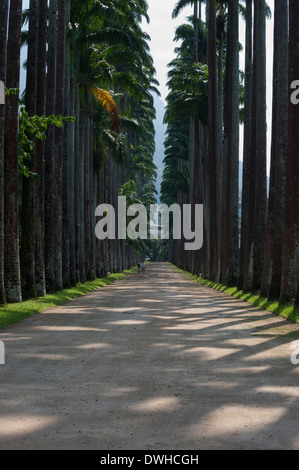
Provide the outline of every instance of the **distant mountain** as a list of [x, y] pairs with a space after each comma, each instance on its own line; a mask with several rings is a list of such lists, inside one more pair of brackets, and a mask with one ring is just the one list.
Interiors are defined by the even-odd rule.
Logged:
[[157, 198], [159, 203], [160, 186], [161, 188], [162, 177], [164, 166], [163, 162], [164, 158], [164, 145], [165, 135], [167, 127], [163, 122], [164, 115], [165, 111], [165, 105], [163, 101], [156, 95], [154, 95], [154, 101], [156, 112], [156, 118], [154, 123], [156, 134], [155, 143], [156, 141], [156, 151], [154, 157], [154, 162], [157, 167], [157, 173], [156, 188], [158, 192], [158, 196]]

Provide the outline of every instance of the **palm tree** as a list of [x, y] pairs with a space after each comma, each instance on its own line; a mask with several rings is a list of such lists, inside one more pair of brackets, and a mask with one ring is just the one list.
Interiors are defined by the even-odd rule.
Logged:
[[[21, 265], [22, 295], [24, 299], [37, 297], [35, 282], [35, 191], [36, 187], [34, 178], [23, 175], [22, 194], [22, 218], [21, 222], [22, 230], [20, 255]], [[38, 0], [30, 0], [29, 13], [28, 48], [26, 93], [25, 97], [26, 109], [30, 117], [36, 114], [37, 79], [38, 37], [39, 9]], [[28, 166], [30, 172], [35, 173], [36, 169], [36, 144], [31, 152], [31, 157]]]
[[[5, 107], [3, 103], [0, 103], [0, 304], [6, 304], [6, 301], [4, 275], [4, 181], [3, 177], [4, 165], [4, 137], [5, 115]], [[0, 82], [6, 85], [6, 48], [7, 30], [8, 6], [8, 0], [1, 2], [0, 9]]]
[[257, 0], [254, 5], [254, 31], [253, 54], [252, 101], [251, 153], [250, 158], [249, 204], [248, 227], [246, 241], [243, 287], [243, 291], [259, 290], [261, 286], [265, 242], [267, 207], [266, 166], [266, 67], [265, 44], [265, 19], [266, 15], [265, 0]]
[[288, 78], [285, 72], [288, 68], [288, 8], [286, 2], [281, 0], [275, 0], [274, 30], [273, 89], [272, 143], [271, 154], [271, 166], [267, 232], [263, 276], [263, 280], [260, 295], [274, 299], [278, 299], [280, 294], [281, 276], [282, 254], [284, 223], [286, 178], [287, 133], [288, 125]]
[[218, 128], [218, 100], [217, 77], [217, 67], [216, 28], [216, 1], [212, 0], [209, 5], [208, 14], [208, 55], [209, 77], [209, 97], [208, 101], [209, 105], [209, 140], [208, 144], [210, 189], [210, 245], [211, 249], [210, 256], [210, 278], [216, 281], [219, 281], [220, 269], [219, 257], [220, 241], [220, 204], [219, 181], [219, 145], [218, 141], [219, 137]]
[[[53, 220], [55, 220], [54, 207], [55, 196], [54, 187], [54, 148], [55, 130], [54, 126], [49, 126], [47, 133], [47, 138], [45, 144], [45, 224], [44, 232], [45, 234], [45, 268], [46, 286], [47, 292], [54, 292], [57, 288], [55, 276], [54, 261], [55, 233], [53, 229]], [[49, 9], [48, 43], [47, 66], [46, 99], [46, 116], [55, 115], [56, 89], [56, 51], [57, 33], [56, 29], [57, 25], [57, 0], [50, 0]]]
[[256, 161], [255, 201], [254, 216], [254, 234], [253, 238], [254, 246], [254, 252], [253, 268], [254, 272], [252, 289], [257, 290], [261, 286], [265, 245], [267, 206], [266, 163], [267, 149], [266, 98], [266, 25], [266, 11], [265, 0], [257, 0], [255, 7], [256, 13], [255, 17], [256, 27], [256, 40], [254, 54], [256, 58], [256, 88], [254, 96], [256, 100], [256, 120], [255, 124], [256, 128], [256, 151], [255, 149]]
[[[194, 111], [193, 114], [190, 118], [192, 127], [192, 148], [190, 152], [190, 157], [189, 161], [190, 169], [190, 201], [194, 207], [199, 201], [201, 189], [199, 181], [200, 179], [200, 169], [201, 165], [200, 160], [200, 126], [198, 114]], [[191, 1], [179, 0], [173, 12], [173, 18], [176, 18], [183, 8], [190, 4], [194, 6], [193, 21], [193, 42], [192, 46], [193, 58], [193, 63], [198, 63], [199, 59], [198, 36], [198, 21], [199, 19], [198, 6], [202, 4], [196, 0]], [[195, 262], [195, 253], [191, 252], [186, 256], [190, 257], [190, 264], [191, 262], [190, 270], [192, 273], [196, 271]]]
[[[65, 136], [64, 151], [64, 180], [68, 174], [67, 186], [68, 190], [64, 195], [64, 216], [63, 221], [64, 233], [66, 233], [69, 239], [69, 281], [71, 285], [76, 285], [75, 250], [75, 202], [74, 204], [75, 191], [75, 123], [71, 122], [65, 124], [64, 134]], [[73, 38], [70, 34], [71, 8], [71, 1], [67, 0], [66, 5], [66, 28], [67, 32], [66, 41], [66, 53], [65, 76], [65, 116], [75, 116], [75, 85], [74, 52], [74, 43]]]
[[[64, 124], [63, 135], [63, 151], [62, 174], [62, 261], [62, 267], [63, 287], [70, 287], [75, 281], [71, 282], [70, 249], [70, 242], [71, 236], [75, 232], [70, 230], [70, 213], [73, 209], [69, 203], [70, 195], [70, 181], [74, 177], [70, 173], [70, 161], [73, 156], [70, 155], [70, 148], [71, 128], [74, 124], [70, 122]], [[68, 33], [66, 34], [65, 41], [65, 73], [64, 96], [64, 116], [70, 116], [70, 97], [71, 54], [70, 38]], [[67, 33], [70, 23], [70, 0], [66, 0], [65, 7], [65, 28]]]
[[235, 285], [238, 276], [239, 250], [239, 214], [238, 199], [239, 183], [238, 179], [239, 169], [239, 29], [238, 25], [239, 17], [239, 9], [238, 0], [233, 0], [228, 7], [228, 23], [227, 27], [228, 31], [226, 64], [226, 93], [225, 100], [226, 118], [225, 127], [227, 145], [226, 154], [226, 180], [224, 183], [225, 196], [224, 217], [223, 223], [224, 225], [223, 235], [224, 239], [223, 247], [224, 255], [223, 259], [224, 261], [222, 269], [223, 281], [226, 285]]
[[[22, 300], [20, 270], [19, 247], [19, 189], [18, 166], [18, 142], [19, 128], [18, 115], [19, 103], [18, 94], [12, 94], [7, 97], [5, 113], [5, 138], [4, 149], [5, 153], [4, 168], [4, 177], [5, 181], [4, 192], [4, 209], [7, 216], [4, 221], [5, 253], [5, 283], [7, 302], [18, 302]], [[19, 89], [20, 63], [21, 30], [22, 12], [22, 0], [17, 0], [10, 3], [9, 21], [7, 47], [7, 63], [6, 84], [7, 88]]]
[[[99, 105], [90, 100], [90, 85], [99, 85], [104, 88], [121, 92], [119, 103], [123, 112], [127, 108], [131, 118], [136, 110], [142, 111], [141, 100], [146, 101], [145, 96], [152, 87], [153, 80], [150, 75], [153, 71], [152, 60], [148, 53], [148, 47], [139, 25], [140, 18], [146, 14], [146, 2], [127, 2], [119, 1], [112, 4], [105, 1], [105, 8], [101, 3], [85, 2], [83, 9], [81, 3], [77, 2], [72, 3], [71, 17], [72, 31], [75, 35], [76, 54], [74, 57], [79, 81], [78, 85], [81, 89], [80, 138], [82, 149], [81, 155], [75, 161], [77, 176], [75, 180], [79, 182], [78, 191], [79, 196], [75, 205], [80, 208], [79, 200], [85, 200], [84, 206], [78, 211], [81, 215], [77, 222], [80, 228], [76, 235], [76, 248], [80, 251], [78, 267], [82, 277], [87, 276], [91, 278], [95, 276], [95, 253], [93, 228], [94, 222], [93, 210], [96, 194], [102, 191], [95, 191], [95, 177], [100, 177], [98, 167], [103, 165], [103, 157], [107, 152], [107, 148], [101, 148], [101, 161], [94, 161], [94, 157], [99, 153], [94, 146], [99, 147], [99, 135], [103, 138], [108, 136], [107, 121], [103, 120], [103, 111]], [[109, 158], [108, 163], [110, 175], [108, 173], [108, 191], [116, 202], [119, 183], [124, 180], [124, 165], [133, 168], [130, 162], [126, 163], [119, 160], [115, 162]], [[125, 251], [123, 244], [113, 243], [111, 255], [111, 262], [115, 269], [121, 269], [124, 264]], [[124, 134], [120, 134], [119, 138], [115, 138], [113, 132], [109, 134], [110, 144], [114, 141], [118, 144], [124, 141]], [[128, 141], [127, 145], [138, 145], [138, 138], [135, 134], [133, 143]], [[139, 171], [136, 170], [135, 179], [139, 178]], [[116, 119], [116, 125], [114, 130], [118, 130], [119, 124]], [[123, 144], [116, 153], [122, 153]], [[127, 138], [131, 140], [132, 130]], [[97, 118], [101, 119], [101, 126]]]
[[[284, 232], [281, 282], [280, 303], [283, 304], [293, 300], [298, 290], [298, 225], [299, 221], [298, 192], [298, 174], [299, 169], [298, 150], [298, 133], [299, 115], [298, 106], [292, 103], [291, 95], [293, 82], [298, 79], [299, 73], [298, 67], [299, 63], [298, 58], [298, 49], [299, 37], [298, 33], [299, 5], [295, 0], [290, 0], [289, 5], [289, 65], [288, 88], [290, 93], [288, 103], [288, 140], [287, 163], [286, 188], [286, 202], [284, 224]], [[298, 293], [296, 299], [296, 304], [298, 304]]]
[[[45, 142], [37, 139], [36, 146], [36, 172], [39, 178], [36, 180], [35, 203], [35, 273], [36, 291], [38, 296], [44, 296], [46, 293], [45, 270], [44, 255], [44, 177]], [[45, 116], [46, 83], [46, 58], [47, 36], [47, 15], [48, 11], [47, 0], [39, 0], [39, 13], [37, 67], [37, 85], [36, 108], [36, 114], [39, 116]]]
[[[185, 203], [199, 203], [206, 198], [206, 189], [203, 164], [204, 160], [206, 145], [204, 141], [206, 132], [203, 127], [207, 125], [208, 105], [208, 73], [207, 66], [200, 63], [194, 63], [193, 45], [194, 27], [188, 24], [183, 24], [176, 29], [175, 40], [182, 40], [180, 47], [176, 48], [177, 56], [169, 65], [168, 84], [170, 91], [167, 98], [167, 106], [164, 119], [169, 129], [169, 136], [165, 141], [166, 148], [165, 169], [161, 190], [163, 201], [177, 202], [181, 205]], [[205, 250], [194, 254], [184, 252], [184, 240], [173, 242], [172, 258], [178, 265], [193, 272], [203, 271], [203, 265], [206, 261], [207, 243], [204, 244]], [[199, 57], [204, 61], [206, 54], [206, 31], [201, 22], [198, 23], [198, 49]], [[196, 171], [194, 171], [194, 158], [195, 152], [199, 157]], [[194, 116], [199, 117], [199, 125], [194, 125]], [[171, 178], [176, 181], [176, 185], [172, 183]]]
[[[55, 279], [57, 287], [60, 291], [63, 287], [62, 250], [62, 245], [63, 241], [62, 236], [62, 215], [63, 193], [63, 184], [62, 180], [63, 172], [63, 127], [55, 128], [55, 167], [54, 171], [55, 185], [55, 195], [56, 199], [55, 204], [55, 248], [54, 252], [55, 266]], [[57, 0], [57, 38], [56, 49], [57, 47], [56, 58], [57, 62], [56, 67], [56, 93], [55, 114], [63, 116], [64, 114], [64, 105], [65, 69], [65, 54], [66, 32], [65, 15], [66, 17], [66, 0]]]
[[252, 90], [252, 51], [253, 5], [252, 0], [246, 0], [246, 8], [245, 12], [246, 30], [245, 59], [245, 75], [244, 110], [244, 139], [243, 162], [242, 189], [241, 231], [240, 255], [239, 268], [239, 273], [238, 286], [241, 290], [243, 286], [244, 269], [245, 253], [246, 239], [248, 228], [249, 196], [250, 165], [251, 143], [251, 128]]

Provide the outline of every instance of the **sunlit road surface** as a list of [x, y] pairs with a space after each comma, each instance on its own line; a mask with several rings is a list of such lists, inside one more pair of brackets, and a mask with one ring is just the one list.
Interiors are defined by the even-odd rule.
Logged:
[[86, 296], [74, 300], [61, 307], [51, 309], [0, 332], [0, 340], [5, 344], [5, 365], [0, 365], [0, 449], [131, 450], [272, 449], [299, 449], [299, 365], [291, 361], [291, 356], [296, 357], [295, 342], [299, 337], [299, 326], [238, 300], [202, 286], [167, 264], [158, 263], [148, 266], [145, 273], [128, 275], [123, 279]]

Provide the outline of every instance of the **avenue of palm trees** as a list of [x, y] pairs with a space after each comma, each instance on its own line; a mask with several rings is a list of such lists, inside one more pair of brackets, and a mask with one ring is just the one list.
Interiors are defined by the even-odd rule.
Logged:
[[[296, 91], [296, 81], [299, 77], [298, 42], [299, 3], [295, 1], [275, 0], [272, 13], [265, 0], [195, 1], [179, 0], [174, 7], [173, 17], [189, 4], [194, 5], [194, 14], [187, 23], [177, 29], [175, 40], [180, 40], [175, 59], [169, 64], [169, 91], [165, 119], [167, 126], [165, 167], [162, 185], [162, 200], [169, 204], [173, 202], [197, 204], [204, 204], [204, 243], [201, 251], [185, 253], [181, 241], [174, 241], [171, 251], [171, 260], [180, 267], [206, 279], [229, 286], [236, 286], [245, 292], [259, 292], [262, 297], [279, 300], [281, 304], [299, 300], [298, 283], [298, 222], [298, 151], [299, 147], [297, 127], [299, 108], [292, 96]], [[266, 22], [271, 14], [274, 23], [273, 90], [273, 107], [272, 122], [266, 122], [266, 86], [271, 86], [266, 75]], [[246, 23], [245, 66], [244, 74], [239, 71], [239, 30], [241, 14]], [[271, 168], [269, 193], [267, 186], [267, 144], [271, 150]], [[244, 122], [244, 155], [239, 155], [240, 122]], [[242, 192], [239, 196], [239, 160], [243, 160]], [[267, 143], [267, 126], [272, 126], [272, 141]]]
[[[30, 0], [28, 11], [22, 10], [22, 0], [1, 1], [0, 78], [7, 90], [6, 104], [1, 106], [0, 129], [0, 303], [15, 302], [36, 297], [103, 276], [109, 272], [120, 272], [136, 263], [136, 247], [123, 241], [99, 242], [95, 236], [95, 207], [101, 203], [117, 204], [117, 196], [121, 191], [133, 201], [141, 199], [147, 204], [155, 201], [153, 153], [155, 149], [153, 120], [155, 116], [152, 92], [157, 92], [153, 60], [149, 53], [148, 38], [140, 26], [143, 18], [147, 19], [147, 1], [110, 1]], [[27, 43], [26, 86], [24, 96], [19, 96], [20, 76], [20, 50], [23, 43]]]
[[[0, 78], [6, 89], [5, 105], [0, 104], [0, 304], [33, 298], [134, 266], [144, 249], [144, 243], [121, 240], [98, 240], [95, 236], [95, 209], [98, 204], [112, 204], [117, 211], [118, 195], [126, 195], [130, 202], [141, 202], [147, 207], [156, 201], [154, 156], [155, 144], [153, 93], [159, 93], [147, 36], [141, 26], [143, 19], [148, 20], [148, 2], [144, 0], [30, 0], [29, 9], [24, 12], [22, 0], [2, 0], [0, 6]], [[187, 6], [193, 5], [194, 15], [176, 30], [176, 57], [169, 65], [169, 91], [166, 110], [165, 166], [161, 190], [163, 204], [204, 204], [204, 244], [200, 251], [184, 251], [184, 240], [175, 240], [167, 246], [169, 260], [181, 268], [215, 282], [238, 287], [245, 292], [259, 291], [264, 297], [299, 304], [299, 181], [299, 107], [293, 99], [294, 84], [299, 78], [299, 1], [275, 0], [275, 9], [271, 12], [265, 0], [236, 0], [224, 1], [174, 0], [173, 13], [174, 18]], [[266, 122], [266, 57], [266, 22], [271, 14], [274, 22], [273, 99], [272, 123]], [[245, 71], [240, 73], [239, 23], [242, 15], [246, 22]], [[26, 84], [24, 95], [20, 97], [21, 46], [27, 43]], [[271, 167], [269, 192], [267, 186], [267, 145], [271, 147]], [[240, 122], [244, 123], [244, 155], [239, 154]], [[242, 192], [240, 196], [239, 167], [240, 158], [243, 162]], [[267, 143], [267, 125], [272, 127], [272, 141]]]

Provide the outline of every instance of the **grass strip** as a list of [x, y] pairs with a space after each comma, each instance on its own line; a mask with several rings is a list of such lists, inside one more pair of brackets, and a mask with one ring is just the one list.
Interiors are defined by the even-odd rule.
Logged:
[[280, 305], [278, 300], [270, 300], [266, 298], [262, 297], [257, 293], [245, 293], [236, 287], [229, 287], [222, 284], [213, 282], [192, 274], [177, 267], [173, 265], [176, 271], [183, 273], [187, 275], [193, 280], [205, 286], [226, 294], [247, 302], [252, 304], [258, 307], [262, 310], [268, 311], [283, 317], [290, 321], [295, 323], [299, 323], [299, 308], [295, 308], [293, 302], [292, 304]]
[[105, 278], [98, 279], [81, 284], [79, 284], [75, 287], [62, 290], [52, 294], [48, 294], [35, 300], [28, 300], [18, 303], [12, 303], [2, 307], [0, 307], [0, 330], [11, 324], [17, 323], [36, 314], [40, 313], [49, 308], [55, 307], [64, 304], [70, 300], [80, 297], [107, 285], [111, 284], [117, 280], [122, 279], [127, 275], [136, 271], [136, 267], [131, 269], [123, 271], [123, 273], [118, 273], [112, 274]]

